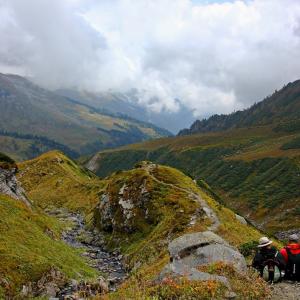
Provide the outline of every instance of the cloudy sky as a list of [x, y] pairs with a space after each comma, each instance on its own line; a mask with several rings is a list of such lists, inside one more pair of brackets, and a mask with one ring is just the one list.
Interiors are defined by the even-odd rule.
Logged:
[[48, 88], [76, 88], [97, 91], [111, 90], [125, 92], [131, 89], [137, 89], [140, 101], [151, 110], [157, 111], [161, 110], [174, 111], [179, 109], [179, 103], [194, 111], [196, 117], [206, 116], [213, 113], [226, 113], [246, 107], [266, 96], [290, 81], [300, 78], [300, 0], [215, 1], [211, 0], [6, 0], [0, 0], [0, 72], [26, 75]]

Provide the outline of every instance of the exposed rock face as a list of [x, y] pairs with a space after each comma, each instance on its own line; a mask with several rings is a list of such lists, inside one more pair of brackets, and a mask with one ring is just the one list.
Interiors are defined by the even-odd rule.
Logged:
[[167, 265], [161, 273], [160, 278], [163, 278], [166, 274], [186, 276], [192, 280], [214, 280], [219, 281], [228, 286], [228, 282], [226, 278], [222, 276], [217, 276], [198, 271], [196, 267], [207, 265], [218, 262], [225, 262], [226, 264], [230, 264], [240, 273], [245, 273], [247, 269], [246, 261], [240, 253], [219, 236], [210, 231], [189, 234], [186, 234], [172, 241], [168, 246], [171, 259], [171, 263]]
[[0, 168], [0, 193], [7, 195], [17, 200], [20, 200], [30, 207], [31, 205], [25, 194], [25, 192], [23, 189], [20, 185], [16, 178], [16, 172], [17, 172], [16, 168], [8, 169], [4, 169]]
[[153, 220], [151, 218], [149, 211], [154, 211], [150, 199], [150, 193], [148, 192], [146, 179], [131, 183], [122, 183], [117, 190], [115, 184], [108, 187], [105, 193], [101, 195], [101, 200], [95, 212], [96, 225], [102, 230], [109, 232], [115, 231], [131, 233], [138, 229], [140, 226], [144, 226], [145, 224], [151, 224]]
[[99, 167], [99, 163], [98, 162], [99, 158], [99, 154], [98, 153], [96, 154], [86, 163], [85, 167], [89, 170], [93, 172], [96, 172]]

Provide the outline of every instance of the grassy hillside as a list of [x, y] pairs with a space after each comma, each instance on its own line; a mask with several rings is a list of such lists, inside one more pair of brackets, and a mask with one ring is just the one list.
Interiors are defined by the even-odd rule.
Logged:
[[53, 151], [44, 154], [38, 158], [20, 163], [18, 177], [27, 194], [34, 204], [41, 208], [64, 207], [72, 211], [79, 211], [87, 215], [89, 214], [99, 201], [99, 192], [105, 183], [90, 172], [82, 168], [59, 151]]
[[[200, 189], [191, 179], [175, 169], [169, 167], [157, 165], [149, 170], [145, 164], [139, 165], [135, 169], [116, 173], [107, 178], [107, 185], [101, 195], [108, 195], [111, 207], [114, 207], [113, 228], [107, 229], [107, 240], [112, 245], [118, 245], [126, 256], [127, 262], [134, 270], [129, 278], [116, 293], [109, 295], [109, 299], [147, 299], [153, 297], [160, 299], [190, 299], [201, 293], [201, 299], [210, 299], [214, 295], [216, 299], [223, 299], [225, 288], [217, 284], [210, 285], [202, 282], [191, 282], [187, 280], [179, 283], [171, 282], [157, 284], [153, 281], [170, 259], [167, 250], [168, 242], [182, 234], [202, 231], [206, 230], [211, 223], [199, 209], [199, 204], [190, 194], [195, 194], [204, 199], [215, 212], [219, 218], [221, 223], [217, 233], [223, 237], [238, 248], [259, 238], [261, 234], [250, 226], [244, 225], [238, 222], [233, 212], [216, 202], [208, 191], [209, 187]], [[251, 275], [246, 278], [238, 276], [232, 271], [230, 283], [241, 299], [264, 299], [268, 290], [261, 281]], [[133, 230], [128, 231], [118, 205], [121, 196], [124, 201], [132, 200], [134, 216], [131, 223], [127, 220]], [[95, 222], [100, 230], [104, 230], [101, 221], [101, 215], [95, 210]], [[150, 197], [142, 198], [139, 192], [145, 188]], [[189, 225], [190, 220], [193, 215], [198, 215], [197, 220], [194, 225]], [[148, 211], [146, 218], [141, 211]], [[124, 188], [126, 192], [120, 196]]]
[[189, 129], [185, 129], [180, 132], [179, 135], [201, 133], [226, 130], [236, 128], [243, 128], [252, 126], [275, 125], [282, 129], [287, 128], [292, 131], [296, 126], [299, 132], [300, 124], [300, 80], [288, 84], [278, 91], [276, 91], [262, 101], [255, 104], [249, 108], [242, 111], [238, 111], [228, 115], [215, 115], [207, 119], [195, 121]]
[[[70, 224], [62, 223], [55, 218], [46, 215], [41, 208], [48, 208], [64, 206], [72, 210], [80, 210], [87, 214], [93, 207], [97, 200], [97, 192], [99, 181], [74, 163], [60, 152], [55, 151], [46, 154], [36, 160], [27, 162], [21, 165], [18, 174], [22, 178], [27, 194], [34, 205], [30, 208], [22, 202], [4, 195], [0, 193], [0, 257], [1, 261], [0, 268], [0, 298], [13, 297], [19, 294], [23, 285], [29, 282], [35, 282], [52, 269], [58, 270], [65, 276], [65, 280], [72, 278], [89, 278], [97, 276], [97, 272], [88, 266], [87, 262], [80, 255], [80, 251], [70, 247], [60, 240], [61, 234], [66, 225], [70, 227]], [[0, 169], [16, 167], [15, 162], [9, 157], [4, 154], [0, 153]]]
[[96, 276], [95, 271], [89, 267], [76, 251], [59, 240], [63, 225], [59, 223], [56, 219], [48, 217], [38, 210], [33, 211], [28, 209], [23, 203], [2, 195], [0, 195], [0, 215], [1, 219], [0, 226], [0, 257], [1, 261], [0, 268], [0, 275], [1, 279], [0, 288], [0, 298], [4, 298], [4, 294], [13, 296], [20, 291], [22, 285], [28, 282], [38, 280], [41, 276], [52, 268], [62, 271], [68, 278], [78, 278], [82, 276], [87, 278]]
[[300, 223], [300, 216], [298, 207], [300, 202], [300, 149], [298, 145], [299, 133], [274, 130], [274, 128], [267, 126], [253, 128], [237, 129], [223, 132], [202, 134], [163, 139], [128, 146], [112, 151], [99, 152], [88, 165], [92, 169], [100, 176], [105, 176], [116, 170], [129, 169], [137, 162], [146, 159], [178, 168], [199, 181], [203, 179], [209, 184], [220, 197], [220, 200], [270, 231], [284, 230], [299, 227]]
[[149, 123], [143, 122], [124, 116], [111, 114], [95, 108], [56, 94], [35, 85], [26, 79], [15, 75], [8, 75], [0, 74], [0, 142], [0, 151], [5, 152], [9, 151], [16, 158], [32, 158], [44, 152], [54, 149], [60, 150], [72, 157], [92, 153], [101, 149], [110, 148], [153, 138], [169, 135], [167, 131], [157, 127]]

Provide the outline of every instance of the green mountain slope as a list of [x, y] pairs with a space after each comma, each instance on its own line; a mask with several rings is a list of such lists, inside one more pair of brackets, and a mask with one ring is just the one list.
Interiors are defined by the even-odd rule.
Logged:
[[0, 151], [7, 152], [18, 159], [31, 158], [43, 152], [53, 149], [58, 149], [73, 157], [83, 154], [87, 154], [92, 153], [100, 149], [104, 149], [153, 138], [169, 135], [168, 131], [158, 128], [151, 124], [142, 122], [123, 116], [119, 116], [103, 112], [92, 107], [55, 94], [47, 90], [41, 88], [35, 85], [26, 79], [15, 75], [8, 75], [0, 74]]
[[273, 232], [296, 228], [300, 226], [300, 213], [298, 208], [300, 201], [300, 162], [299, 133], [292, 133], [275, 132], [269, 127], [260, 127], [249, 129], [239, 129], [217, 133], [211, 133], [176, 137], [132, 145], [111, 151], [106, 151], [96, 154], [86, 165], [100, 176], [106, 176], [116, 170], [129, 169], [137, 162], [146, 159], [175, 167], [189, 174], [201, 184], [201, 180], [205, 180], [219, 196], [221, 201], [264, 228]]
[[271, 125], [275, 126], [279, 130], [283, 130], [288, 129], [289, 131], [300, 130], [300, 80], [288, 84], [280, 90], [275, 92], [274, 94], [255, 104], [251, 107], [245, 110], [236, 112], [229, 115], [215, 115], [207, 119], [195, 121], [189, 129], [185, 129], [179, 132], [179, 135], [181, 135], [210, 132], [226, 130], [236, 128], [250, 127], [254, 126]]

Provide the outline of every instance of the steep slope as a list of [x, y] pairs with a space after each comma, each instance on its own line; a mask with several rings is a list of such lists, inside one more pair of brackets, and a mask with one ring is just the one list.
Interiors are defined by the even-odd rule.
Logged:
[[[89, 267], [86, 263], [85, 259], [79, 256], [79, 251], [73, 249], [60, 240], [61, 233], [66, 226], [54, 218], [46, 215], [37, 207], [28, 200], [22, 188], [14, 177], [15, 173], [16, 165], [11, 159], [4, 155], [0, 155], [0, 187], [6, 186], [6, 189], [0, 189], [0, 255], [1, 262], [0, 267], [0, 299], [11, 299], [17, 296], [18, 299], [24, 299], [28, 297], [24, 294], [27, 288], [38, 289], [40, 293], [44, 292], [48, 289], [55, 288], [54, 282], [48, 281], [51, 279], [58, 281], [63, 286], [68, 280], [68, 278], [92, 278], [96, 276], [96, 271]], [[42, 280], [39, 286], [33, 286], [38, 280]], [[8, 170], [13, 173], [7, 175]], [[23, 284], [26, 288], [22, 289]]]
[[184, 136], [157, 140], [125, 147], [111, 151], [106, 151], [96, 154], [86, 165], [100, 176], [106, 176], [115, 170], [130, 169], [135, 163], [146, 159], [175, 167], [192, 176], [200, 184], [203, 179], [210, 185], [219, 196], [221, 201], [260, 226], [272, 232], [298, 228], [300, 224], [299, 204], [300, 198], [300, 162], [299, 133], [280, 132], [272, 130], [272, 127], [261, 127], [245, 129], [238, 129], [216, 133], [212, 133]]
[[1, 260], [0, 271], [1, 280], [0, 287], [0, 297], [4, 299], [4, 294], [7, 296], [13, 296], [17, 293], [21, 292], [22, 285], [31, 282], [39, 280], [43, 275], [48, 273], [52, 268], [59, 270], [67, 277], [72, 278], [80, 278], [80, 276], [90, 278], [95, 276], [96, 272], [86, 264], [85, 260], [79, 256], [78, 252], [60, 241], [60, 236], [64, 227], [56, 219], [46, 216], [40, 211], [34, 211], [30, 210], [24, 204], [6, 196], [0, 195], [0, 214], [1, 218], [0, 229], [0, 256]]
[[92, 153], [100, 149], [109, 148], [143, 140], [154, 138], [170, 134], [165, 130], [161, 129], [151, 124], [124, 117], [118, 116], [104, 112], [91, 106], [85, 105], [36, 86], [28, 80], [19, 76], [0, 74], [0, 151], [5, 151], [11, 154], [14, 154], [16, 158], [31, 158], [50, 149], [57, 149], [63, 151], [73, 157], [83, 154]]
[[266, 125], [272, 125], [278, 129], [276, 130], [300, 131], [300, 80], [288, 84], [280, 90], [276, 92], [262, 101], [255, 104], [251, 107], [245, 110], [236, 112], [229, 115], [215, 115], [207, 119], [195, 121], [189, 129], [185, 129], [179, 132], [179, 135], [183, 135], [208, 132], [221, 131], [236, 128], [241, 128]]

